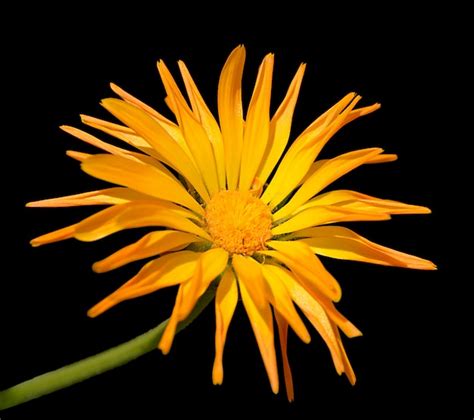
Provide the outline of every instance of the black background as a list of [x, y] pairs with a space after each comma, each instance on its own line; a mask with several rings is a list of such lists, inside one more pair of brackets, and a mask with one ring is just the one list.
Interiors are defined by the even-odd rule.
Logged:
[[244, 83], [247, 103], [259, 62], [268, 51], [276, 54], [273, 109], [278, 105], [300, 61], [308, 64], [294, 123], [293, 137], [348, 91], [356, 91], [364, 96], [363, 105], [381, 101], [383, 109], [344, 128], [323, 152], [323, 158], [363, 147], [379, 146], [400, 156], [398, 162], [363, 167], [336, 184], [342, 187], [431, 207], [432, 216], [400, 216], [389, 222], [353, 225], [354, 230], [376, 241], [435, 261], [441, 270], [434, 272], [421, 272], [338, 261], [324, 260], [343, 287], [343, 298], [337, 307], [363, 331], [364, 337], [344, 341], [358, 379], [355, 388], [335, 373], [327, 350], [316, 332], [308, 347], [291, 335], [289, 346], [295, 382], [296, 402], [288, 405], [284, 390], [277, 396], [272, 395], [246, 315], [240, 306], [232, 323], [225, 352], [225, 379], [222, 387], [211, 385], [214, 326], [212, 307], [176, 339], [170, 355], [163, 357], [157, 350], [124, 367], [1, 414], [1, 419], [91, 417], [99, 413], [110, 419], [131, 411], [133, 418], [162, 418], [172, 412], [177, 417], [204, 415], [211, 419], [231, 415], [252, 416], [254, 412], [291, 418], [382, 418], [392, 414], [425, 418], [446, 409], [453, 414], [462, 409], [468, 389], [453, 378], [465, 361], [458, 351], [464, 348], [451, 309], [453, 294], [442, 224], [446, 180], [441, 161], [445, 148], [440, 146], [444, 121], [438, 94], [442, 90], [443, 72], [439, 64], [449, 59], [448, 47], [442, 44], [438, 23], [422, 14], [375, 10], [363, 20], [348, 16], [343, 20], [336, 14], [277, 16], [231, 22], [221, 17], [185, 21], [181, 15], [151, 15], [145, 10], [137, 17], [124, 13], [119, 19], [94, 20], [87, 13], [75, 24], [75, 13], [60, 10], [58, 18], [19, 20], [16, 31], [9, 33], [5, 54], [2, 167], [4, 195], [3, 258], [4, 273], [0, 282], [2, 331], [0, 388], [5, 388], [33, 376], [96, 353], [127, 340], [153, 327], [171, 313], [174, 291], [166, 291], [124, 303], [91, 321], [85, 311], [131, 276], [139, 266], [135, 265], [107, 274], [93, 274], [90, 265], [136, 237], [140, 233], [118, 234], [97, 243], [66, 242], [35, 249], [29, 248], [29, 239], [73, 222], [91, 213], [93, 209], [24, 209], [27, 201], [92, 190], [104, 184], [80, 172], [78, 164], [64, 155], [65, 150], [94, 151], [56, 128], [61, 124], [79, 125], [79, 112], [105, 118], [106, 112], [97, 104], [101, 98], [112, 96], [107, 84], [112, 81], [166, 114], [164, 94], [154, 63], [162, 57], [176, 74], [178, 58], [185, 60], [213, 112], [216, 108], [216, 87], [222, 64], [233, 47], [244, 42], [248, 53]]

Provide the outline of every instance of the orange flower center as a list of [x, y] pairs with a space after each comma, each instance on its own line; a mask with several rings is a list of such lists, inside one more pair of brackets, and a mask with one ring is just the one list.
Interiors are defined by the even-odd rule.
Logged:
[[270, 210], [262, 201], [254, 196], [251, 192], [229, 191], [221, 191], [214, 195], [206, 207], [205, 216], [208, 231], [216, 245], [223, 248], [231, 253], [250, 255], [257, 251], [265, 249], [265, 242], [272, 237], [271, 231], [272, 217]]

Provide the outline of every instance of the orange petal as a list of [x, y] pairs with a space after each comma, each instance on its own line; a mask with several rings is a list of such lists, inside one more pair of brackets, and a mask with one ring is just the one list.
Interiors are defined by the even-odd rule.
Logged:
[[344, 368], [344, 372], [348, 379], [351, 384], [351, 385], [355, 385], [356, 381], [356, 377], [344, 347], [337, 326], [332, 323], [331, 323], [339, 346], [343, 364]]
[[382, 199], [357, 192], [349, 190], [334, 190], [316, 197], [297, 209], [298, 212], [310, 207], [317, 206], [337, 205], [345, 209], [368, 212], [394, 214], [427, 214], [431, 212], [429, 208], [421, 206], [407, 204], [392, 200]]
[[373, 105], [356, 109], [351, 111], [345, 121], [344, 124], [345, 125], [349, 123], [362, 116], [368, 115], [369, 114], [379, 109], [380, 109], [381, 105], [380, 103], [373, 104]]
[[280, 279], [278, 275], [274, 270], [274, 266], [265, 264], [261, 266], [262, 272], [271, 292], [268, 298], [275, 309], [292, 327], [295, 332], [301, 339], [304, 343], [309, 343], [311, 339], [309, 333], [293, 305], [291, 297], [282, 281]]
[[74, 237], [79, 240], [88, 242], [97, 240], [122, 230], [133, 228], [149, 226], [160, 226], [167, 227], [186, 232], [195, 234], [205, 239], [210, 240], [209, 235], [202, 229], [188, 219], [190, 212], [180, 207], [168, 202], [133, 202], [114, 206], [103, 210], [82, 221], [76, 225]]
[[37, 247], [43, 245], [71, 238], [74, 237], [75, 231], [78, 224], [75, 224], [43, 235], [42, 235], [30, 241], [30, 243], [33, 247]]
[[213, 367], [212, 376], [214, 385], [222, 385], [224, 372], [223, 369], [223, 353], [227, 332], [237, 304], [238, 298], [238, 290], [236, 280], [232, 270], [228, 269], [223, 275], [218, 287], [215, 300], [216, 327], [215, 342], [215, 350], [216, 352]]
[[84, 124], [99, 130], [109, 135], [121, 140], [135, 148], [158, 160], [168, 163], [165, 158], [161, 155], [143, 138], [139, 136], [132, 130], [128, 127], [108, 122], [108, 121], [85, 115], [81, 115], [81, 120]]
[[110, 205], [121, 204], [137, 200], [149, 200], [153, 198], [146, 195], [130, 189], [118, 187], [77, 194], [32, 202], [26, 204], [27, 207], [68, 207], [75, 206], [98, 205]]
[[211, 282], [221, 275], [226, 268], [229, 256], [228, 252], [221, 248], [212, 248], [202, 253], [196, 267], [194, 277], [190, 280], [189, 284], [185, 285], [185, 291], [179, 312], [180, 320], [184, 320], [191, 312], [196, 302], [199, 298], [208, 288]]
[[[397, 160], [398, 156], [395, 154], [379, 154], [369, 159], [365, 164], [374, 164], [390, 162]], [[303, 178], [298, 184], [298, 186], [302, 185], [306, 180], [312, 176], [314, 172], [320, 168], [323, 164], [327, 163], [329, 159], [321, 159], [314, 162], [313, 163], [308, 171]]]
[[93, 155], [81, 152], [69, 150], [67, 152], [66, 150], [66, 155], [80, 162], [84, 162], [83, 161]]
[[368, 164], [375, 164], [392, 162], [397, 160], [398, 158], [399, 157], [395, 154], [381, 154], [379, 155], [374, 157], [367, 162], [365, 163]]
[[232, 51], [224, 66], [220, 77], [218, 89], [218, 111], [221, 130], [223, 138], [226, 169], [227, 185], [228, 190], [236, 190], [238, 183], [243, 141], [244, 126], [242, 104], [242, 77], [245, 59], [245, 49], [242, 45]]
[[291, 273], [279, 266], [272, 266], [273, 273], [279, 277], [286, 287], [293, 300], [301, 309], [321, 336], [327, 345], [338, 373], [343, 373], [344, 367], [339, 346], [330, 320], [324, 309], [318, 301], [309, 293], [305, 289]]
[[125, 101], [141, 109], [157, 120], [170, 135], [171, 135], [177, 131], [179, 131], [177, 126], [171, 121], [158, 112], [154, 109], [113, 83], [110, 83], [110, 86], [113, 92], [119, 96]]
[[191, 251], [180, 251], [174, 253], [168, 254], [149, 262], [131, 279], [110, 295], [90, 309], [88, 313], [89, 317], [95, 317], [99, 315], [122, 301], [149, 294], [158, 290], [188, 281], [194, 273], [199, 254]]
[[262, 159], [261, 167], [257, 176], [260, 181], [265, 184], [268, 178], [278, 162], [286, 147], [290, 135], [292, 119], [299, 93], [306, 65], [301, 64], [294, 78], [282, 103], [271, 120], [269, 138], [268, 144], [264, 159]]
[[129, 160], [120, 156], [106, 155], [95, 155], [82, 163], [82, 169], [90, 175], [109, 182], [121, 185], [151, 196], [164, 200], [168, 200], [186, 207], [194, 211], [199, 214], [203, 214], [204, 212], [201, 206], [186, 190], [175, 178], [161, 171], [159, 168]]
[[288, 358], [287, 351], [287, 347], [288, 325], [287, 321], [276, 310], [275, 314], [275, 318], [277, 322], [279, 333], [280, 346], [283, 364], [284, 375], [286, 391], [289, 402], [294, 401], [294, 391], [292, 375], [291, 369]]
[[296, 192], [286, 205], [276, 212], [274, 216], [275, 220], [280, 219], [289, 215], [331, 183], [345, 174], [362, 165], [371, 158], [383, 152], [381, 148], [371, 148], [354, 151], [344, 154], [328, 160], [315, 171], [311, 177], [306, 180], [303, 184]]
[[266, 244], [277, 251], [264, 251], [262, 253], [273, 257], [284, 264], [294, 272], [299, 275], [307, 288], [311, 289], [315, 289], [335, 301], [341, 300], [341, 289], [338, 283], [334, 278], [324, 267], [320, 261], [313, 253], [308, 245], [299, 241], [270, 241]]
[[128, 157], [132, 156], [132, 152], [112, 145], [103, 141], [88, 133], [74, 127], [63, 125], [59, 127], [67, 133], [89, 144], [98, 148], [114, 155]]
[[266, 149], [269, 138], [270, 120], [270, 106], [272, 75], [274, 60], [273, 54], [268, 54], [264, 59], [259, 70], [253, 94], [249, 106], [246, 118], [244, 132], [240, 173], [239, 190], [246, 191], [250, 189], [259, 168]]
[[178, 290], [173, 310], [166, 327], [164, 331], [160, 341], [158, 347], [164, 355], [168, 354], [171, 348], [174, 338], [179, 320], [178, 316], [179, 310], [183, 297], [184, 285], [181, 285]]
[[118, 268], [131, 262], [146, 258], [167, 252], [181, 249], [194, 242], [202, 240], [194, 235], [183, 232], [168, 230], [164, 230], [150, 233], [144, 236], [138, 241], [121, 249], [113, 254], [93, 265], [94, 272], [103, 273]]
[[240, 282], [244, 282], [245, 283], [254, 303], [261, 309], [265, 308], [268, 304], [268, 296], [272, 293], [264, 279], [262, 274], [261, 265], [252, 258], [237, 254], [233, 254], [232, 263]]
[[220, 275], [224, 270], [227, 264], [228, 254], [225, 250], [218, 248], [214, 248], [201, 254], [192, 277], [189, 281], [181, 285], [178, 294], [170, 320], [164, 332], [158, 347], [165, 355], [169, 352], [175, 335], [177, 323], [187, 318], [191, 312], [199, 298], [207, 289], [212, 281]]
[[[264, 300], [265, 290], [252, 291], [258, 287], [258, 284], [262, 283], [261, 278], [254, 282], [251, 276], [252, 269], [248, 272], [242, 268], [251, 266], [250, 258], [242, 257], [236, 259], [237, 255], [234, 255], [233, 262], [234, 269], [238, 266], [240, 270], [236, 269], [243, 303], [247, 313], [265, 366], [272, 390], [276, 394], [279, 389], [278, 373], [275, 351], [272, 312], [268, 302], [260, 301], [260, 295]], [[242, 264], [240, 258], [247, 260], [247, 263]], [[254, 295], [259, 299], [255, 302]]]
[[327, 112], [321, 116], [302, 133], [293, 143], [283, 158], [275, 174], [263, 195], [262, 200], [273, 208], [279, 204], [298, 184], [310, 168], [319, 152], [331, 137], [342, 125], [349, 112], [355, 107], [360, 98], [354, 94], [349, 94]]
[[347, 207], [331, 206], [316, 206], [306, 208], [290, 218], [290, 219], [278, 225], [271, 230], [273, 235], [278, 235], [293, 232], [310, 227], [338, 222], [367, 221], [380, 221], [390, 219], [390, 215], [383, 212], [372, 212], [360, 210], [353, 210]]
[[217, 174], [216, 164], [212, 147], [206, 132], [200, 123], [195, 117], [185, 100], [171, 74], [165, 65], [161, 60], [158, 64], [158, 69], [168, 96], [173, 104], [172, 106], [188, 147], [199, 170], [204, 180], [211, 197], [219, 190]]
[[297, 234], [303, 237], [308, 235], [308, 239], [299, 240], [309, 246], [313, 252], [333, 258], [366, 262], [376, 264], [426, 270], [433, 270], [437, 268], [433, 263], [427, 260], [382, 246], [370, 241], [347, 228], [334, 226], [329, 226], [303, 230]]
[[[134, 152], [113, 146], [100, 140], [93, 136], [87, 133], [72, 127], [66, 126], [60, 126], [63, 130], [87, 143], [95, 146], [114, 155], [120, 156], [124, 158], [154, 166], [171, 177], [174, 176], [166, 167], [159, 162], [161, 160], [169, 163], [159, 154], [142, 138], [134, 134], [130, 134], [124, 130], [131, 130], [127, 127], [114, 124], [101, 120], [95, 118], [82, 115], [81, 117], [83, 122], [108, 134], [121, 139], [125, 141], [129, 144], [145, 152], [145, 154]], [[109, 126], [115, 126], [120, 129], [110, 129]]]
[[193, 163], [185, 152], [167, 132], [163, 129], [159, 123], [143, 111], [136, 107], [120, 100], [114, 99], [105, 99], [101, 102], [105, 108], [120, 120], [131, 128], [139, 135], [146, 139], [158, 152], [175, 170], [179, 172], [194, 186], [196, 190], [207, 203], [209, 196], [203, 182], [201, 177]]
[[[152, 108], [128, 93], [116, 85], [111, 82], [110, 86], [113, 91], [125, 101], [139, 108], [144, 111], [160, 124], [163, 129], [177, 142], [192, 161], [194, 161], [185, 141], [180, 129], [177, 125]], [[108, 134], [110, 134], [122, 139], [123, 140], [148, 153], [152, 156], [154, 156], [153, 149], [150, 151], [148, 146], [140, 144], [147, 141], [137, 135], [124, 134], [114, 130]], [[98, 128], [104, 130], [105, 127], [96, 127]], [[132, 129], [132, 134], [134, 134]]]
[[225, 170], [225, 161], [224, 148], [222, 136], [219, 126], [213, 115], [207, 106], [189, 72], [184, 62], [180, 61], [178, 63], [194, 113], [206, 132], [213, 148], [217, 170], [220, 189], [226, 189]]

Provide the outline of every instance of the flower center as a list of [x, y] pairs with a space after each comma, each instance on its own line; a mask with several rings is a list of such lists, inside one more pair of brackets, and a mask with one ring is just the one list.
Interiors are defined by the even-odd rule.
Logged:
[[207, 205], [205, 213], [205, 218], [208, 231], [216, 245], [223, 248], [231, 253], [250, 255], [257, 251], [265, 249], [265, 242], [272, 237], [271, 231], [272, 217], [270, 210], [261, 200], [253, 196], [251, 192], [229, 191], [225, 190], [215, 194]]

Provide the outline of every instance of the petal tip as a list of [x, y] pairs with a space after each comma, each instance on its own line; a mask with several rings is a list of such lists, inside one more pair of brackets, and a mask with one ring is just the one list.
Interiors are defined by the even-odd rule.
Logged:
[[97, 310], [97, 305], [87, 311], [87, 315], [89, 318], [93, 318], [97, 317], [100, 313], [98, 309]]
[[306, 334], [302, 339], [302, 341], [306, 344], [312, 343], [311, 342], [311, 337], [309, 333], [308, 333], [307, 337]]
[[275, 395], [279, 393], [279, 385], [277, 380], [276, 382], [272, 383], [271, 386], [272, 391]]
[[92, 264], [92, 270], [96, 273], [100, 273], [98, 274], [105, 272], [104, 268], [100, 261]]
[[161, 350], [162, 354], [166, 356], [167, 355], [168, 355], [170, 351], [170, 347], [168, 346], [164, 347], [161, 343], [158, 345], [158, 349]]
[[213, 385], [222, 385], [223, 381], [223, 371], [222, 366], [214, 366], [212, 374], [212, 379]]

